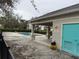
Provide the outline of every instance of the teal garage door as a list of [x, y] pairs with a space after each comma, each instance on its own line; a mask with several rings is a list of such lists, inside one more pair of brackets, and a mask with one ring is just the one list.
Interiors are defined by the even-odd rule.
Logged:
[[63, 50], [76, 56], [79, 56], [79, 24], [63, 24], [62, 37], [62, 50]]

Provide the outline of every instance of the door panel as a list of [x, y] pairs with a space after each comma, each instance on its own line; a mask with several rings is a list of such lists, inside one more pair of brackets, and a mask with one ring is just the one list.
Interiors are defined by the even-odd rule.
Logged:
[[79, 56], [79, 24], [64, 24], [63, 26], [62, 39], [62, 49], [67, 52], [71, 53], [71, 54]]
[[76, 48], [77, 46], [76, 51], [76, 55], [79, 56], [79, 43], [78, 41]]

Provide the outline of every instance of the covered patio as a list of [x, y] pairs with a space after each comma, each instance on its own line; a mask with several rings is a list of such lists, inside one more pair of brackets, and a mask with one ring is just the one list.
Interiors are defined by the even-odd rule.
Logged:
[[39, 25], [47, 27], [46, 28], [46, 32], [47, 30], [46, 35], [47, 39], [49, 39], [51, 35], [50, 34], [51, 29], [53, 25], [53, 21], [50, 21], [45, 19], [41, 20], [43, 19], [38, 20], [34, 19], [31, 21], [32, 27], [32, 40], [35, 40], [34, 29], [35, 29], [35, 25], [39, 26]]

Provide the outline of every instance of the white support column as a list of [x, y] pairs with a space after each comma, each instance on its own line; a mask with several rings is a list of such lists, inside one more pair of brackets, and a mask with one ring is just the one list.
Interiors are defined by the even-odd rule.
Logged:
[[32, 35], [31, 33], [31, 39], [34, 40], [35, 40], [34, 29], [34, 25], [32, 25], [31, 31]]
[[52, 23], [52, 38], [51, 42], [54, 42], [55, 41], [54, 37], [54, 33], [53, 22]]

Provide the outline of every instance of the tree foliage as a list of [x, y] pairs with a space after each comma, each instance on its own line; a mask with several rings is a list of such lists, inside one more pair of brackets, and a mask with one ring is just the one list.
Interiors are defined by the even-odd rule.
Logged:
[[34, 0], [31, 0], [32, 5], [37, 12], [38, 10], [38, 9], [36, 5]]
[[14, 8], [14, 3], [18, 1], [14, 0], [0, 0], [0, 8], [5, 14], [5, 15], [9, 14], [9, 11], [12, 11], [13, 6]]
[[14, 3], [18, 1], [19, 0], [0, 0], [0, 9], [6, 14], [4, 16], [0, 17], [0, 23], [3, 27], [5, 29], [27, 29], [27, 21], [21, 20], [21, 17], [15, 15], [12, 10], [14, 7]]
[[24, 20], [22, 20], [19, 16], [11, 15], [9, 14], [8, 16], [0, 17], [0, 24], [2, 25], [4, 29], [21, 29], [19, 30], [23, 29], [27, 29], [28, 22]]

